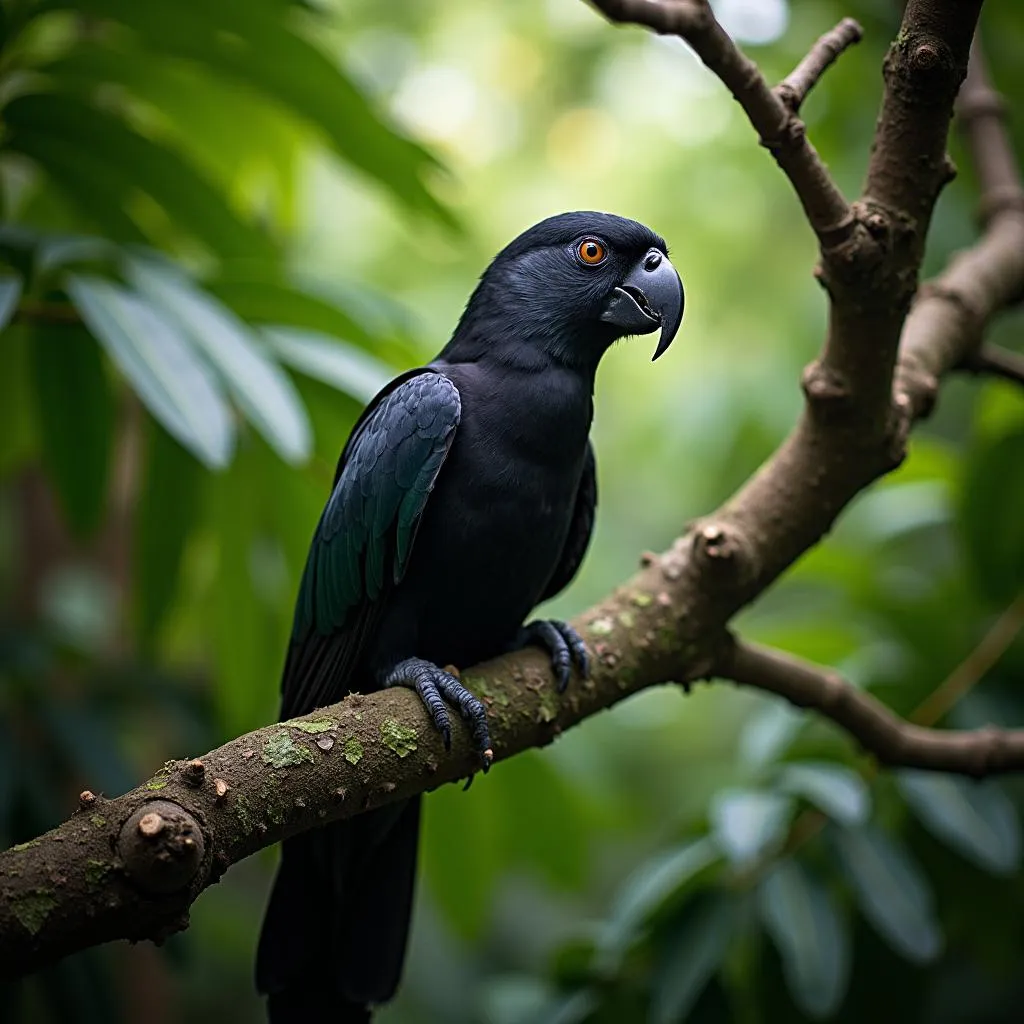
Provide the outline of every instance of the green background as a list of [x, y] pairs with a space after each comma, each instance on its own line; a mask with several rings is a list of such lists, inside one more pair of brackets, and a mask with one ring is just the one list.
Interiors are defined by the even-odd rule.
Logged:
[[[443, 344], [481, 270], [500, 246], [538, 219], [568, 209], [605, 209], [642, 220], [665, 236], [687, 289], [686, 320], [669, 355], [652, 367], [650, 338], [615, 346], [599, 374], [594, 432], [601, 494], [595, 538], [577, 582], [546, 610], [570, 617], [629, 576], [643, 549], [659, 550], [729, 495], [772, 451], [800, 411], [799, 373], [821, 345], [826, 301], [811, 277], [815, 244], [788, 185], [728, 94], [679, 41], [610, 26], [579, 0], [293, 3], [283, 0], [102, 0], [65, 4], [4, 0], [0, 57], [0, 321], [0, 844], [23, 842], [64, 818], [83, 788], [113, 794], [129, 788], [169, 758], [196, 754], [272, 718], [298, 573], [341, 446], [360, 406], [392, 373], [430, 358]], [[504, 762], [466, 793], [450, 785], [427, 799], [418, 903], [404, 988], [380, 1021], [512, 1024], [596, 1021], [1013, 1021], [1024, 990], [1019, 779], [978, 785], [947, 777], [875, 771], [842, 732], [765, 696], [720, 685], [650, 690], [569, 732], [552, 747]], [[1024, 642], [1011, 640], [1024, 621], [1024, 396], [1007, 383], [961, 377], [945, 385], [937, 415], [913, 435], [908, 463], [853, 504], [831, 536], [737, 622], [743, 634], [831, 666], [907, 715], [1000, 624], [1007, 649], [994, 665], [962, 669], [964, 695], [935, 725], [1024, 724]], [[250, 964], [276, 852], [242, 862], [194, 905], [191, 928], [162, 947], [118, 945], [82, 954], [0, 995], [0, 1016], [10, 1021], [260, 1021]], [[811, 136], [849, 196], [860, 187], [881, 91], [881, 59], [898, 26], [894, 3], [731, 0], [715, 5], [723, 22], [775, 82], [844, 14], [861, 18], [866, 38], [829, 73], [803, 109]], [[981, 21], [996, 81], [1012, 105], [1024, 110], [1024, 11], [1010, 0], [992, 0]], [[973, 173], [954, 138], [959, 175], [940, 200], [926, 263], [930, 274], [975, 237]], [[1021, 350], [1021, 315], [1004, 316], [991, 339]]]

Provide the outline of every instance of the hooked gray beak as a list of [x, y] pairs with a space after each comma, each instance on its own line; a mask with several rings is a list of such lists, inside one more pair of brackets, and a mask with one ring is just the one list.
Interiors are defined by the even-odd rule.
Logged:
[[652, 360], [656, 360], [666, 351], [676, 335], [683, 316], [684, 292], [680, 276], [665, 254], [653, 247], [611, 294], [605, 304], [599, 320], [619, 327], [627, 334], [647, 334], [661, 327], [661, 336]]

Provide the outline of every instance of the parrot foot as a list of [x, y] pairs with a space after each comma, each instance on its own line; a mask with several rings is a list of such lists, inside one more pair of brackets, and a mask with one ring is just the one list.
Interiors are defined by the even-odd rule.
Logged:
[[403, 686], [414, 689], [424, 704], [437, 730], [441, 733], [446, 750], [451, 750], [451, 732], [449, 716], [445, 701], [455, 706], [470, 728], [474, 747], [479, 754], [485, 773], [493, 760], [493, 752], [484, 705], [453, 675], [441, 669], [430, 661], [418, 658], [408, 658], [397, 664], [383, 679], [384, 687]]
[[563, 621], [555, 620], [534, 620], [521, 628], [513, 646], [515, 650], [528, 646], [539, 647], [549, 654], [559, 693], [564, 692], [569, 682], [571, 665], [575, 665], [585, 680], [589, 675], [589, 657], [585, 644], [575, 629]]

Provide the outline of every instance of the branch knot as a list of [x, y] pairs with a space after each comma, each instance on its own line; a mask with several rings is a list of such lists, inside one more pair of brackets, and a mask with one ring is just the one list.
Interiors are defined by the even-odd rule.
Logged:
[[756, 575], [756, 567], [752, 561], [750, 546], [745, 537], [732, 525], [722, 522], [708, 521], [697, 527], [692, 536], [691, 546], [695, 562], [702, 571], [702, 581], [712, 583], [717, 586], [732, 586], [741, 585]]
[[152, 894], [167, 895], [189, 888], [197, 878], [206, 853], [206, 841], [202, 828], [196, 818], [182, 806], [167, 800], [145, 802], [124, 822], [117, 843], [117, 848], [127, 873], [140, 889]]

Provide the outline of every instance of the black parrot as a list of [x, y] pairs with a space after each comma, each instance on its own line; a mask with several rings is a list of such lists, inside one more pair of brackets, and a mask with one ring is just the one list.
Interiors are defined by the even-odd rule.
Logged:
[[[317, 526], [300, 587], [282, 686], [282, 719], [301, 715], [342, 698], [350, 690], [404, 685], [416, 689], [448, 745], [450, 705], [467, 721], [484, 768], [492, 756], [484, 706], [440, 665], [468, 666], [526, 644], [548, 651], [560, 690], [567, 686], [572, 662], [585, 675], [588, 657], [582, 641], [565, 622], [524, 620], [534, 606], [560, 592], [576, 574], [590, 539], [596, 504], [595, 462], [589, 434], [596, 367], [610, 344], [625, 335], [662, 331], [654, 359], [670, 345], [682, 319], [684, 289], [661, 237], [634, 221], [603, 213], [575, 212], [549, 218], [526, 231], [499, 253], [483, 275], [447, 345], [430, 365], [401, 374], [373, 399], [356, 424], [340, 456], [330, 497]], [[257, 986], [267, 996], [270, 1021], [369, 1021], [370, 1007], [391, 998], [399, 981], [408, 933], [416, 863], [420, 801], [418, 796], [287, 840], [261, 934], [257, 960]]]

